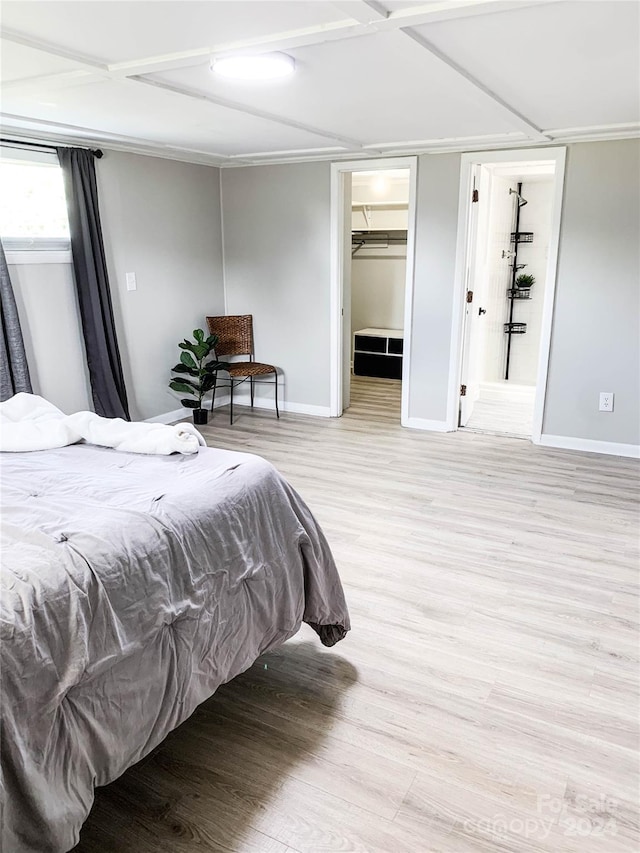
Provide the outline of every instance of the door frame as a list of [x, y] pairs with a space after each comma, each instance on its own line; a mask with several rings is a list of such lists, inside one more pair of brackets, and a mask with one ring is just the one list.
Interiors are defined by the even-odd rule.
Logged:
[[392, 169], [409, 169], [409, 190], [407, 236], [407, 253], [405, 283], [403, 365], [402, 383], [401, 425], [405, 426], [408, 419], [409, 388], [414, 281], [417, 180], [418, 156], [410, 156], [335, 162], [331, 164], [331, 190], [330, 225], [331, 231], [330, 274], [330, 417], [340, 417], [343, 412], [343, 361], [345, 356], [343, 349], [343, 316], [342, 312], [344, 299], [343, 266], [345, 249], [344, 240], [344, 204], [345, 174], [360, 171], [382, 171]]
[[463, 154], [461, 158], [461, 169], [458, 222], [450, 355], [449, 385], [447, 405], [447, 431], [456, 431], [458, 427], [459, 394], [461, 377], [464, 322], [465, 275], [470, 248], [468, 242], [468, 225], [471, 214], [471, 185], [473, 166], [541, 161], [553, 161], [555, 165], [553, 206], [545, 284], [531, 442], [540, 444], [543, 423], [552, 329], [566, 162], [566, 146], [479, 152]]

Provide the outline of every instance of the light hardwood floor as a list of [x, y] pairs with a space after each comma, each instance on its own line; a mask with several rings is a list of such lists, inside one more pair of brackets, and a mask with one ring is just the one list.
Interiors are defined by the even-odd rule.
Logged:
[[628, 460], [540, 448], [524, 441], [470, 433], [426, 434], [399, 427], [399, 384], [360, 379], [354, 383], [352, 407], [343, 418], [329, 420], [240, 409], [233, 428], [221, 409], [205, 432], [210, 445], [260, 453], [273, 462], [305, 497], [325, 529], [340, 567], [352, 615], [353, 631], [335, 649], [323, 649], [309, 628], [216, 693], [153, 754], [99, 794], [77, 852], [134, 851], [261, 853], [437, 853], [560, 851], [611, 853], [638, 851], [638, 465]]
[[475, 403], [470, 417], [465, 427], [466, 430], [524, 438], [530, 438], [533, 430], [533, 414], [535, 395], [535, 386], [511, 386], [505, 382], [481, 384], [479, 398]]

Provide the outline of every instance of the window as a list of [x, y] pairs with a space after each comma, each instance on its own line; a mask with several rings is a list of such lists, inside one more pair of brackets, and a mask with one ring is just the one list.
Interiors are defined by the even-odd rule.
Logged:
[[69, 230], [62, 174], [56, 154], [3, 147], [0, 151], [0, 233], [9, 263], [35, 263], [70, 262]]

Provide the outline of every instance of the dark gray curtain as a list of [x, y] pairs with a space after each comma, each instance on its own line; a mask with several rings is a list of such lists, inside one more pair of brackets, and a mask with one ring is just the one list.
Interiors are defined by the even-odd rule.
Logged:
[[72, 257], [93, 400], [96, 413], [105, 417], [120, 417], [130, 421], [125, 385], [115, 327], [100, 220], [94, 157], [93, 153], [87, 149], [58, 148], [57, 153], [63, 172], [71, 239]]
[[0, 358], [0, 400], [4, 401], [19, 392], [25, 392], [32, 393], [32, 390], [19, 318], [4, 249], [0, 241], [0, 299], [1, 321]]

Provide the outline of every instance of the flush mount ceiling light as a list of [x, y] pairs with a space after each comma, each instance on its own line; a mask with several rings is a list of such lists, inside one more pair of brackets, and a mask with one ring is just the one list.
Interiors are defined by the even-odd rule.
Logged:
[[280, 52], [273, 52], [268, 54], [235, 56], [230, 56], [213, 59], [211, 65], [211, 70], [223, 77], [246, 80], [263, 80], [274, 79], [290, 75], [295, 70], [295, 63], [292, 57]]

